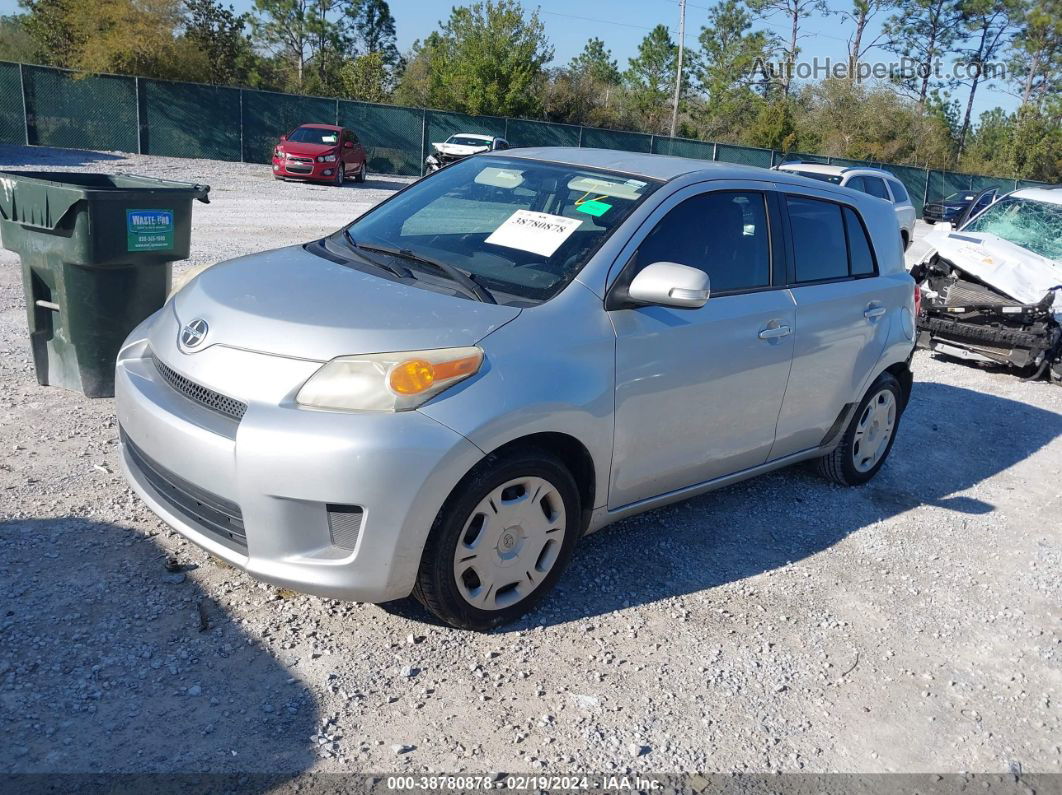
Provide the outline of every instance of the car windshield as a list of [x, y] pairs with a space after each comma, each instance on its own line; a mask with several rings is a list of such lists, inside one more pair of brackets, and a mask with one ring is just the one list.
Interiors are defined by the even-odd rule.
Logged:
[[482, 147], [489, 146], [490, 142], [487, 140], [471, 137], [454, 135], [447, 139], [446, 143], [457, 145], [475, 147]]
[[941, 201], [946, 202], [955, 203], [964, 202], [970, 202], [975, 198], [974, 194], [958, 192], [948, 196]]
[[293, 131], [287, 138], [288, 142], [304, 143], [326, 145], [333, 145], [337, 143], [339, 135], [337, 131], [328, 129], [308, 127], [300, 127]]
[[578, 166], [510, 158], [490, 157], [463, 160], [417, 183], [374, 208], [332, 239], [337, 242], [352, 240], [368, 251], [375, 247], [404, 252], [400, 264], [411, 269], [421, 268], [413, 257], [441, 262], [464, 271], [493, 293], [498, 302], [524, 305], [549, 299], [570, 282], [609, 235], [615, 230], [641, 201], [658, 187], [658, 181]]
[[987, 208], [964, 226], [962, 231], [992, 234], [1049, 259], [1062, 261], [1062, 205], [1017, 197], [1006, 197]]
[[792, 173], [833, 184], [840, 184], [842, 180], [842, 175], [837, 175], [810, 171], [791, 169], [785, 169]]

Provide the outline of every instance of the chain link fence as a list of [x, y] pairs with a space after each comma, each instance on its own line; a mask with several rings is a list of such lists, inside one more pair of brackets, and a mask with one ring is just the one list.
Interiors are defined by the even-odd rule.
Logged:
[[1003, 192], [1044, 183], [1007, 179], [805, 153], [784, 153], [773, 150], [663, 136], [520, 119], [485, 116], [252, 90], [109, 75], [81, 75], [64, 70], [0, 61], [0, 143], [121, 151], [157, 155], [268, 163], [279, 136], [305, 122], [339, 124], [354, 130], [366, 148], [371, 173], [419, 176], [432, 144], [461, 131], [503, 137], [514, 147], [543, 146], [593, 147], [717, 161], [766, 168], [792, 161], [888, 169], [904, 184], [920, 216], [925, 203], [937, 201], [954, 193], [994, 187]]

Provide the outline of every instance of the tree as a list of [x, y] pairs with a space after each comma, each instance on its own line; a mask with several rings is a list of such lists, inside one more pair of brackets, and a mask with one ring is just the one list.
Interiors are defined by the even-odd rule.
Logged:
[[920, 104], [926, 104], [933, 79], [939, 68], [942, 57], [951, 50], [959, 33], [964, 19], [963, 0], [910, 0], [902, 5], [902, 10], [891, 17], [886, 23], [885, 30], [888, 41], [886, 48], [916, 64], [918, 69], [902, 82], [916, 93]]
[[24, 17], [16, 15], [0, 16], [0, 60], [17, 61], [24, 62], [33, 61], [37, 50], [35, 42], [24, 24]]
[[403, 100], [416, 99], [418, 103], [476, 114], [491, 114], [517, 116], [535, 116], [542, 110], [542, 97], [539, 91], [544, 75], [544, 66], [554, 55], [536, 10], [528, 18], [517, 0], [487, 0], [467, 7], [454, 7], [448, 20], [422, 43], [416, 43], [399, 87], [399, 95]]
[[748, 132], [748, 140], [752, 145], [787, 152], [794, 149], [798, 138], [791, 99], [783, 96], [762, 105]]
[[776, 45], [775, 38], [762, 31], [752, 31], [752, 17], [739, 0], [722, 0], [709, 11], [707, 26], [702, 27], [699, 35], [700, 51], [694, 61], [693, 71], [707, 99], [699, 116], [700, 121], [710, 139], [726, 137], [747, 125], [759, 110], [760, 98], [754, 94], [754, 86], [763, 83], [764, 74], [759, 65], [767, 60]]
[[351, 58], [342, 66], [341, 75], [344, 95], [351, 99], [369, 102], [383, 103], [389, 101], [391, 94], [391, 72], [383, 53], [377, 51]]
[[620, 76], [616, 60], [612, 58], [611, 50], [606, 49], [604, 43], [601, 39], [594, 37], [587, 41], [582, 52], [570, 61], [568, 69], [573, 75], [585, 76], [595, 82], [607, 85], [619, 84]]
[[665, 131], [665, 123], [670, 117], [670, 101], [675, 81], [675, 73], [677, 62], [677, 49], [666, 26], [659, 24], [639, 44], [637, 55], [629, 60], [628, 68], [622, 77], [628, 92], [628, 100], [633, 111], [641, 121], [641, 127], [645, 130], [658, 133]]
[[255, 0], [255, 15], [252, 19], [252, 29], [258, 42], [287, 64], [294, 73], [293, 87], [299, 91], [305, 90], [309, 63], [317, 58], [316, 81], [318, 89], [331, 82], [330, 78], [341, 64], [335, 56], [342, 48], [343, 41], [340, 26], [330, 15], [334, 8], [334, 0]]
[[249, 40], [245, 34], [246, 15], [236, 14], [232, 6], [226, 8], [214, 0], [184, 0], [187, 13], [184, 36], [202, 51], [210, 62], [209, 82], [221, 85], [231, 85], [245, 82], [252, 53]]
[[814, 14], [829, 14], [829, 9], [825, 0], [749, 0], [749, 7], [763, 19], [780, 13], [790, 24], [790, 34], [788, 40], [783, 46], [784, 62], [782, 74], [778, 76], [783, 95], [788, 97], [795, 68], [796, 59], [799, 52], [798, 42], [800, 38], [799, 29], [801, 21]]
[[33, 42], [35, 60], [42, 64], [61, 67], [69, 67], [73, 65], [81, 46], [76, 33], [69, 24], [73, 0], [19, 0], [26, 13], [23, 17], [23, 27]]
[[1010, 72], [1020, 87], [1022, 106], [1035, 104], [1040, 108], [1049, 95], [1058, 95], [1062, 90], [1062, 0], [1034, 0], [1023, 16], [1021, 27], [1014, 41], [1014, 49], [1010, 65]]
[[383, 63], [392, 66], [398, 65], [400, 58], [396, 42], [395, 22], [388, 4], [385, 0], [353, 0], [344, 11], [350, 29], [352, 41], [357, 52], [366, 54], [377, 53], [381, 55]]
[[848, 77], [852, 80], [860, 81], [862, 77], [859, 73], [859, 65], [864, 55], [871, 49], [881, 44], [887, 35], [884, 30], [868, 42], [864, 40], [869, 24], [878, 13], [885, 9], [893, 7], [897, 4], [898, 0], [853, 0], [851, 10], [839, 12], [842, 17], [852, 22], [854, 29], [848, 41]]
[[1019, 13], [1015, 0], [967, 0], [965, 10], [967, 20], [966, 24], [971, 40], [971, 45], [958, 51], [965, 60], [966, 78], [959, 81], [970, 87], [964, 116], [958, 136], [957, 151], [962, 153], [970, 126], [975, 95], [980, 84], [986, 76], [986, 68], [994, 62], [1003, 48], [1008, 44], [1013, 34], [1017, 17]]

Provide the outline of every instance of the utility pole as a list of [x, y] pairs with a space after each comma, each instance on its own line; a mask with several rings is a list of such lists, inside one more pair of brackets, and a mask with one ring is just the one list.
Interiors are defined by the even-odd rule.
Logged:
[[675, 89], [673, 109], [670, 132], [671, 137], [675, 137], [680, 96], [681, 92], [684, 48], [685, 14], [685, 0], [679, 0], [679, 10], [680, 14], [679, 27], [679, 35]]

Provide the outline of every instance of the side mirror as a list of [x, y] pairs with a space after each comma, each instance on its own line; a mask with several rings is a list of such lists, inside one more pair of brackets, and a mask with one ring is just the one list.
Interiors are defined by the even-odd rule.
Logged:
[[280, 134], [280, 142], [286, 142], [287, 140], [287, 136], [286, 134], [282, 134], [281, 136]]
[[708, 300], [710, 292], [710, 280], [708, 274], [699, 269], [672, 262], [656, 262], [645, 267], [635, 276], [627, 289], [627, 295], [632, 303], [694, 309], [702, 307]]
[[343, 147], [344, 145], [344, 148], [350, 149], [354, 148], [354, 144], [353, 142], [348, 140], [344, 142]]

